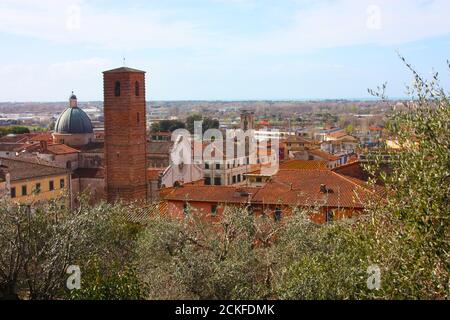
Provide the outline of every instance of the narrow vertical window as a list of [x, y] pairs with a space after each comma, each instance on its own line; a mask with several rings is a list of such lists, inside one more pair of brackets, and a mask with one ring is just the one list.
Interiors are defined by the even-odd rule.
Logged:
[[115, 96], [118, 97], [121, 95], [121, 85], [119, 81], [118, 80], [115, 84]]
[[138, 81], [136, 81], [135, 84], [135, 96], [140, 96], [140, 86]]
[[140, 122], [140, 113], [137, 113], [137, 119], [136, 117], [137, 121], [137, 124], [141, 123]]
[[216, 205], [212, 205], [211, 208], [211, 214], [213, 217], [217, 216], [218, 212], [218, 206]]
[[278, 222], [282, 220], [282, 209], [278, 207], [277, 207], [275, 211], [275, 213], [274, 218], [276, 222]]

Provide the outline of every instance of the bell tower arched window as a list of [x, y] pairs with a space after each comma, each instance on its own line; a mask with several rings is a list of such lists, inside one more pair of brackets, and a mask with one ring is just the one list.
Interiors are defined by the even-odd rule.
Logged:
[[115, 96], [118, 97], [121, 95], [121, 85], [119, 81], [116, 81], [115, 84]]
[[140, 96], [140, 86], [138, 81], [136, 81], [135, 84], [135, 96]]

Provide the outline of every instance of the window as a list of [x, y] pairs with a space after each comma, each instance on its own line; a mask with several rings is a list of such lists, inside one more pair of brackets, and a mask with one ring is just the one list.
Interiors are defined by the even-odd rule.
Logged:
[[278, 222], [282, 220], [282, 212], [281, 208], [276, 208], [275, 213], [275, 214], [274, 218], [276, 222]]
[[60, 179], [60, 187], [62, 190], [65, 186], [65, 180], [64, 179]]
[[71, 169], [72, 168], [72, 164], [71, 161], [67, 161], [66, 164], [66, 169]]
[[216, 165], [216, 169], [219, 170], [221, 169], [221, 164], [219, 163], [217, 164]]
[[256, 183], [262, 183], [262, 177], [256, 177]]
[[116, 81], [115, 86], [115, 96], [118, 97], [121, 95], [121, 85], [119, 81]]
[[54, 181], [52, 180], [50, 181], [49, 182], [49, 191], [53, 191], [54, 189]]
[[205, 177], [205, 185], [211, 185], [211, 178], [209, 177]]
[[38, 195], [41, 191], [41, 184], [39, 183], [37, 183], [35, 187], [35, 191]]
[[184, 215], [187, 215], [185, 216], [189, 215], [190, 209], [190, 207], [188, 203], [185, 203], [183, 207], [183, 211]]
[[237, 178], [237, 182], [240, 183], [241, 181], [241, 175], [238, 175]]
[[215, 179], [214, 177], [214, 184], [218, 186], [222, 185], [221, 184], [221, 178], [220, 177], [216, 177]]
[[12, 187], [10, 192], [11, 196], [11, 198], [16, 198], [16, 188], [14, 187]]
[[139, 83], [137, 80], [135, 83], [135, 96], [140, 96], [140, 88]]
[[232, 179], [232, 183], [235, 184], [236, 182], [236, 176], [233, 176]]
[[218, 206], [216, 205], [212, 205], [211, 208], [211, 214], [212, 216], [216, 216], [218, 212]]
[[27, 194], [27, 187], [28, 186], [24, 185], [22, 187], [22, 196], [26, 196]]
[[205, 169], [208, 170], [210, 169], [210, 164], [206, 162], [205, 165]]
[[137, 118], [136, 116], [137, 122], [138, 125], [140, 122], [140, 113], [137, 113]]
[[334, 212], [332, 211], [327, 211], [326, 216], [326, 222], [333, 222], [334, 220]]

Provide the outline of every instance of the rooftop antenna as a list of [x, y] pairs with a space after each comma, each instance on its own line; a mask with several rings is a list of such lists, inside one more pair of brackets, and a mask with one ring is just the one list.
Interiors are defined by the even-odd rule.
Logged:
[[127, 58], [123, 57], [123, 67], [126, 67], [126, 59]]

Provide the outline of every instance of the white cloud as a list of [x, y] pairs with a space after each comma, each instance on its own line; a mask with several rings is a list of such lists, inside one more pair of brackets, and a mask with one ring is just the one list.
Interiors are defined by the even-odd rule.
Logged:
[[96, 99], [102, 95], [102, 71], [107, 70], [112, 66], [111, 61], [100, 58], [85, 59], [53, 63], [49, 65], [43, 64], [10, 64], [0, 66], [0, 79], [9, 79], [2, 82], [2, 92], [0, 101], [12, 101], [19, 97], [21, 101], [61, 101], [65, 100], [72, 90], [79, 92], [80, 99], [85, 100]]
[[[297, 0], [285, 0], [269, 6], [277, 6], [281, 8], [289, 1], [289, 9], [294, 3], [299, 10], [286, 13], [286, 18], [282, 23], [283, 27], [270, 31], [255, 31], [252, 36], [235, 34], [214, 30], [209, 20], [192, 21], [181, 12], [156, 11], [143, 7], [128, 7], [122, 11], [108, 7], [104, 2], [102, 6], [96, 6], [95, 2], [84, 0], [1, 0], [0, 5], [0, 32], [28, 36], [60, 43], [84, 44], [122, 50], [148, 48], [179, 48], [186, 47], [210, 50], [219, 48], [243, 53], [252, 52], [301, 52], [319, 49], [369, 44], [388, 45], [395, 45], [442, 35], [450, 35], [450, 24], [447, 19], [450, 8], [450, 1], [446, 0]], [[265, 5], [252, 0], [205, 0], [205, 4], [224, 3], [243, 5], [251, 5], [259, 3], [260, 9]], [[259, 17], [249, 17], [248, 23], [250, 24]], [[229, 24], [236, 23], [230, 18]]]
[[406, 43], [450, 34], [450, 23], [448, 23], [448, 12], [450, 12], [450, 1], [446, 0], [341, 0], [323, 0], [311, 5], [310, 1], [307, 6], [295, 13], [293, 21], [288, 27], [281, 28], [270, 33], [259, 36], [255, 39], [242, 43], [242, 48], [252, 51], [263, 52], [300, 52], [313, 51], [319, 49], [371, 44], [382, 45], [398, 45]]
[[60, 43], [85, 44], [124, 50], [138, 48], [176, 48], [197, 44], [201, 39], [197, 34], [193, 23], [181, 21], [171, 21], [170, 13], [159, 11], [150, 11], [131, 7], [125, 12], [110, 11], [106, 9], [100, 10], [84, 1], [80, 0], [43, 0], [38, 1], [24, 0], [3, 0], [0, 4], [0, 31], [11, 34], [28, 36]]

